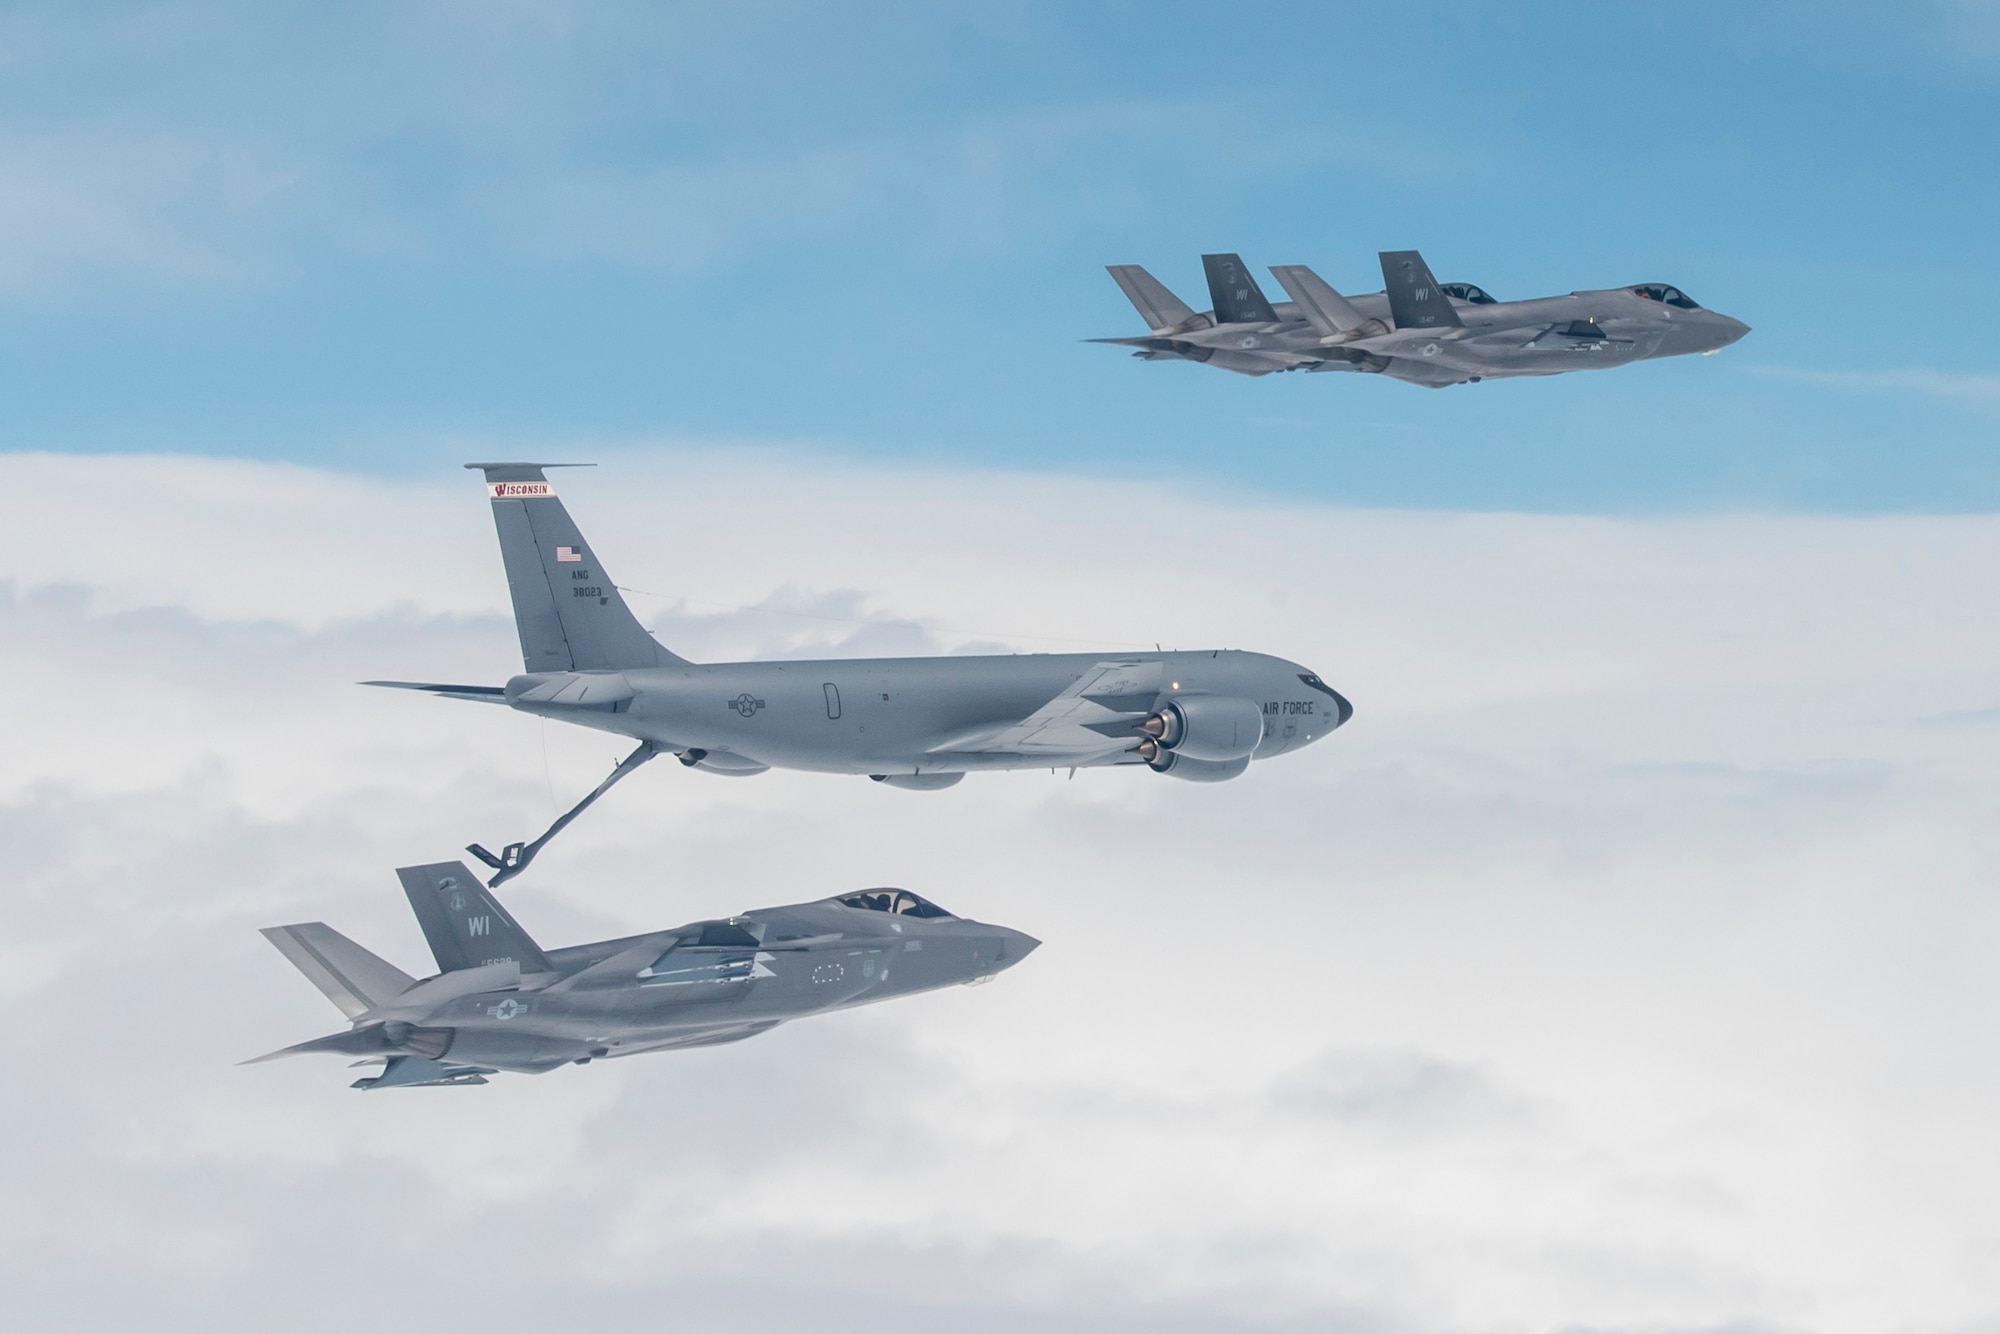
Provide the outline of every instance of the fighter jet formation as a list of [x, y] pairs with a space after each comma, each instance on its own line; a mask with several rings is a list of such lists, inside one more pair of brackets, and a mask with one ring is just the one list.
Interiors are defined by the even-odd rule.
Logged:
[[1305, 265], [1275, 266], [1270, 271], [1292, 300], [1273, 305], [1237, 254], [1203, 255], [1213, 309], [1195, 313], [1140, 265], [1113, 265], [1107, 270], [1150, 327], [1146, 336], [1090, 340], [1134, 348], [1142, 360], [1186, 360], [1250, 376], [1286, 371], [1371, 373], [1434, 388], [1494, 379], [1611, 368], [1649, 359], [1718, 351], [1745, 336], [1747, 324], [1704, 308], [1675, 286], [1653, 283], [1502, 302], [1470, 283], [1438, 283], [1417, 250], [1381, 252], [1384, 291], [1345, 297]]
[[[1254, 762], [1301, 750], [1349, 722], [1352, 704], [1308, 667], [1275, 656], [1226, 649], [696, 664], [668, 651], [637, 620], [553, 489], [543, 462], [468, 463], [484, 475], [515, 616], [524, 669], [499, 685], [376, 680], [365, 683], [496, 705], [631, 738], [639, 744], [600, 785], [534, 841], [466, 849], [495, 872], [485, 883], [460, 861], [400, 868], [397, 873], [435, 958], [437, 973], [417, 979], [318, 921], [263, 932], [347, 1017], [348, 1028], [255, 1059], [333, 1052], [383, 1066], [357, 1089], [479, 1084], [500, 1071], [536, 1073], [605, 1058], [737, 1042], [795, 1018], [992, 977], [1038, 947], [1033, 936], [956, 917], [905, 889], [877, 889], [545, 952], [491, 894], [611, 787], [661, 753], [703, 772], [742, 777], [780, 768], [862, 775], [892, 787], [934, 791], [986, 770], [1133, 767], [1204, 784], [1238, 777]], [[1677, 288], [1655, 283], [1503, 303], [1468, 283], [1438, 284], [1417, 251], [1382, 252], [1383, 292], [1344, 297], [1305, 265], [1272, 269], [1291, 301], [1271, 304], [1236, 254], [1203, 256], [1213, 308], [1197, 314], [1135, 264], [1108, 270], [1149, 325], [1145, 337], [1092, 340], [1130, 346], [1140, 358], [1189, 360], [1252, 376], [1291, 370], [1379, 373], [1429, 387], [1620, 365], [1644, 359], [1720, 350], [1748, 331], [1741, 322], [1701, 307]]]
[[960, 919], [906, 889], [877, 889], [544, 952], [461, 862], [398, 868], [398, 876], [435, 957], [437, 974], [418, 980], [319, 921], [267, 928], [262, 933], [346, 1015], [349, 1028], [255, 1058], [246, 1065], [307, 1053], [334, 1053], [382, 1064], [381, 1074], [355, 1082], [358, 1090], [481, 1083], [498, 1072], [543, 1073], [568, 1063], [738, 1042], [793, 1019], [989, 978], [1021, 961], [1040, 943], [1022, 932]]

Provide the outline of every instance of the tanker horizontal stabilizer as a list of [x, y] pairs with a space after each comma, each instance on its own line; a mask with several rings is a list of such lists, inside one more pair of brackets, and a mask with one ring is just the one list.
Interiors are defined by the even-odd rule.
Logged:
[[359, 684], [373, 687], [401, 689], [425, 693], [438, 697], [496, 704], [506, 704], [505, 687], [377, 680], [369, 680]]

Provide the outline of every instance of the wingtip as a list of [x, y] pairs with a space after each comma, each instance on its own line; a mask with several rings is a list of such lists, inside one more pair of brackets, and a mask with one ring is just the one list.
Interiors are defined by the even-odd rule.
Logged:
[[288, 1056], [296, 1054], [290, 1047], [270, 1052], [259, 1056], [236, 1062], [236, 1066], [249, 1066], [268, 1062]]

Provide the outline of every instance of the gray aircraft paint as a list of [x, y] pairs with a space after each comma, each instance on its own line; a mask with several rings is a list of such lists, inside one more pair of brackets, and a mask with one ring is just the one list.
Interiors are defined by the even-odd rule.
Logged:
[[499, 1071], [542, 1073], [568, 1063], [735, 1042], [798, 1018], [990, 978], [1026, 957], [1040, 942], [1020, 932], [955, 917], [906, 890], [879, 889], [555, 950], [543, 951], [463, 863], [398, 868], [397, 873], [437, 961], [439, 973], [418, 980], [320, 922], [266, 928], [263, 932], [350, 1020], [350, 1028], [255, 1058], [254, 1063], [319, 1051], [383, 1061], [383, 1074], [354, 1084], [362, 1089], [476, 1083]]
[[1305, 265], [1281, 265], [1271, 270], [1292, 301], [1267, 303], [1236, 255], [1203, 255], [1214, 309], [1195, 313], [1139, 265], [1109, 266], [1114, 279], [1149, 323], [1147, 336], [1090, 340], [1131, 347], [1141, 360], [1188, 360], [1250, 376], [1286, 371], [1375, 373], [1429, 387], [1615, 367], [1655, 358], [1719, 351], [1749, 332], [1743, 322], [1702, 308], [1671, 285], [1651, 283], [1510, 302], [1497, 301], [1470, 283], [1437, 283], [1418, 251], [1381, 253], [1384, 291], [1345, 298]]
[[[490, 703], [649, 742], [710, 773], [749, 775], [774, 767], [865, 775], [905, 788], [942, 788], [969, 771], [1138, 764], [1197, 782], [1234, 777], [1250, 762], [1300, 749], [1346, 723], [1352, 706], [1307, 668], [1279, 658], [1243, 651], [999, 655], [695, 664], [666, 651], [636, 620], [550, 485], [542, 463], [468, 464], [486, 476], [526, 670], [500, 686], [370, 682]], [[1245, 706], [1262, 722], [1254, 736], [1243, 724]]]

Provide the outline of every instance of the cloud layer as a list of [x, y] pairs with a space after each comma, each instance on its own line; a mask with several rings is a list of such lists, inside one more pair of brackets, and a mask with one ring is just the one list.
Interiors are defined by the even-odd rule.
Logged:
[[359, 1097], [334, 1059], [240, 1069], [233, 1061], [334, 1028], [337, 1017], [253, 929], [321, 917], [415, 970], [425, 954], [388, 869], [532, 832], [611, 764], [616, 743], [488, 709], [354, 689], [368, 675], [500, 681], [517, 661], [485, 509], [470, 478], [394, 485], [293, 468], [156, 458], [0, 459], [1, 842], [0, 993], [7, 1005], [0, 1269], [17, 1321], [37, 1328], [432, 1329], [501, 1311], [518, 1324], [604, 1319], [732, 1329], [1964, 1330], [2000, 1316], [2000, 1172], [1986, 1146], [2000, 1103], [1992, 1045], [1998, 629], [1985, 611], [2000, 535], [1994, 518], [1589, 520], [1280, 506], [1126, 483], [973, 472], [888, 472], [794, 454], [664, 449], [562, 479], [575, 514], [668, 644], [697, 656], [1149, 645], [1257, 647], [1308, 662], [1357, 701], [1357, 720], [1331, 742], [1214, 789], [1129, 773], [986, 775], [936, 795], [794, 773], [735, 782], [656, 766], [618, 790], [509, 895], [529, 930], [554, 944], [889, 882], [1048, 942], [997, 984], [795, 1025], [744, 1045], [453, 1089]]

